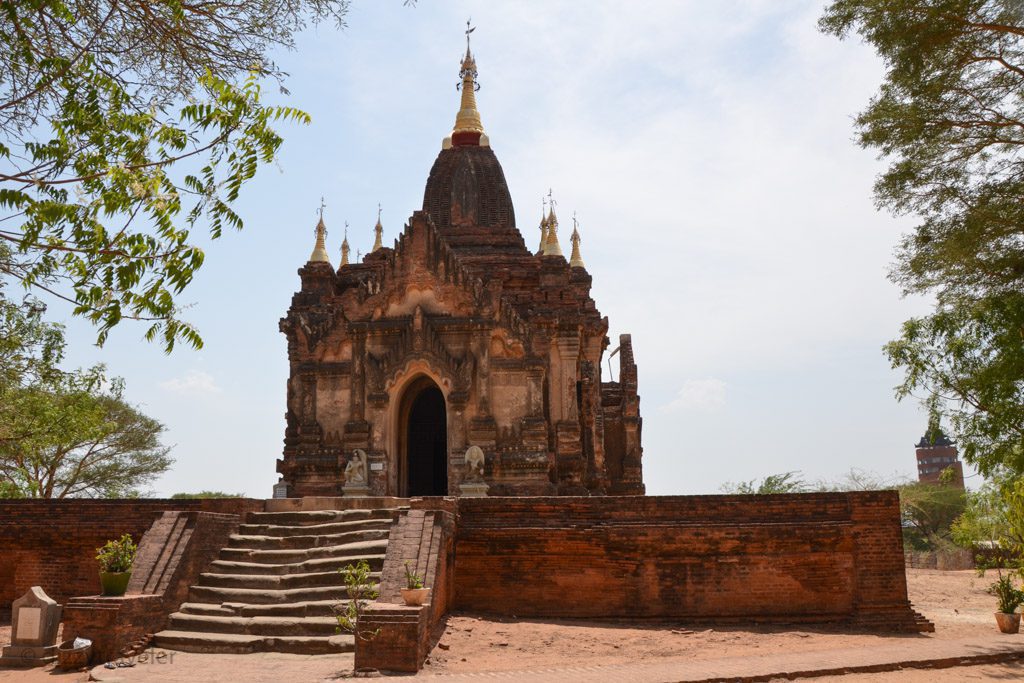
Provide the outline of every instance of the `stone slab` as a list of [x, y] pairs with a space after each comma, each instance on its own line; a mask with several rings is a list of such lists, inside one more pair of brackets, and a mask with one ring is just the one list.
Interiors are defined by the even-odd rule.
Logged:
[[369, 497], [370, 493], [369, 486], [365, 484], [355, 484], [351, 485], [344, 485], [342, 488], [344, 498], [364, 498]]
[[62, 608], [38, 586], [32, 586], [25, 594], [12, 603], [12, 646], [23, 647], [47, 647], [56, 645], [57, 632], [60, 624]]
[[464, 483], [460, 484], [460, 495], [463, 497], [486, 497], [488, 494], [489, 487], [486, 483], [480, 482], [478, 483]]

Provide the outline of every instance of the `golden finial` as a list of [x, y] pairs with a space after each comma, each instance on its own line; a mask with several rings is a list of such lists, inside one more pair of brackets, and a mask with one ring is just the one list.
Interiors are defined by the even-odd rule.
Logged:
[[382, 237], [383, 229], [381, 221], [381, 205], [378, 203], [378, 218], [374, 229], [375, 231], [375, 241], [370, 253], [372, 253], [382, 248]]
[[548, 256], [563, 256], [563, 254], [558, 241], [557, 232], [558, 221], [555, 212], [555, 206], [556, 202], [551, 195], [552, 193], [549, 189], [549, 198], [548, 203], [549, 211], [547, 220], [548, 226], [548, 232], [543, 255]]
[[461, 100], [460, 109], [457, 115], [451, 139], [451, 143], [456, 146], [463, 145], [481, 145], [484, 130], [475, 99], [475, 93], [479, 86], [476, 82], [477, 73], [475, 61], [470, 49], [470, 35], [475, 29], [467, 20], [467, 28], [465, 32], [467, 41], [467, 50], [460, 69], [461, 82], [458, 86], [461, 91]]
[[309, 259], [309, 262], [322, 262], [331, 263], [325, 246], [326, 228], [323, 219], [323, 211], [325, 207], [323, 196], [321, 199], [321, 205], [319, 209], [319, 220], [315, 229], [316, 240], [314, 249]]
[[573, 223], [574, 229], [571, 236], [572, 250], [569, 263], [570, 267], [586, 268], [582, 259], [579, 246], [581, 239], [578, 230], [578, 223], [575, 211], [573, 214]]
[[543, 254], [547, 238], [548, 230], [547, 225], [546, 202], [546, 197], [542, 197], [542, 216], [539, 227], [541, 232], [540, 244], [537, 252], [537, 256]]
[[347, 233], [348, 223], [346, 220], [345, 224], [344, 239], [341, 246], [341, 250], [342, 256], [341, 265], [344, 266], [349, 264], [349, 258], [350, 248], [349, 244], [347, 240]]

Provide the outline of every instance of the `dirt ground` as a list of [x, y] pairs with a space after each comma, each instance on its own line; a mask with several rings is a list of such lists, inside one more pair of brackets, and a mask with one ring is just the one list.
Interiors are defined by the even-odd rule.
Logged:
[[920, 638], [955, 639], [994, 632], [994, 598], [984, 591], [994, 580], [992, 573], [980, 579], [974, 571], [952, 572], [908, 569], [908, 591], [916, 610], [925, 614], [936, 626], [936, 633], [925, 636], [881, 635], [802, 626], [788, 627], [711, 627], [680, 622], [647, 625], [599, 622], [487, 619], [471, 615], [450, 615], [444, 635], [429, 657], [424, 671], [435, 673], [464, 673], [507, 670], [511, 661], [520, 669], [543, 669], [585, 657], [589, 664], [609, 664], [669, 657], [693, 660], [720, 658], [746, 652], [753, 655], [784, 652], [805, 652], [871, 646], [897, 638]]
[[[454, 614], [449, 617], [443, 635], [420, 676], [480, 673], [515, 670], [526, 671], [568, 666], [582, 662], [595, 665], [674, 660], [689, 662], [750, 655], [821, 652], [896, 643], [928, 642], [969, 638], [989, 638], [998, 635], [993, 617], [994, 599], [984, 591], [994, 579], [991, 574], [983, 579], [969, 571], [908, 570], [908, 587], [913, 605], [936, 624], [936, 633], [924, 635], [880, 635], [802, 626], [786, 627], [711, 627], [680, 622], [639, 625], [623, 623], [484, 618], [476, 615]], [[242, 656], [195, 655], [175, 652], [174, 666], [140, 666], [115, 673], [125, 681], [226, 681], [335, 680], [351, 667], [351, 655], [311, 657], [274, 654]], [[900, 681], [938, 683], [967, 680], [1024, 680], [1024, 662], [976, 666], [937, 670], [909, 669], [895, 672], [818, 678], [814, 680], [879, 683]], [[0, 670], [0, 683], [11, 681], [86, 681], [86, 674], [37, 670], [33, 672]], [[0, 625], [0, 643], [9, 643], [10, 625]]]

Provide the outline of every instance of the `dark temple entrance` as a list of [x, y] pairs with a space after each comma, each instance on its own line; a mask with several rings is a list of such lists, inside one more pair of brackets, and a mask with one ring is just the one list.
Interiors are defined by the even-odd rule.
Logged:
[[407, 496], [439, 496], [448, 494], [447, 439], [447, 425], [445, 399], [439, 388], [426, 377], [408, 389], [408, 413], [405, 437], [405, 468], [407, 475], [404, 482]]

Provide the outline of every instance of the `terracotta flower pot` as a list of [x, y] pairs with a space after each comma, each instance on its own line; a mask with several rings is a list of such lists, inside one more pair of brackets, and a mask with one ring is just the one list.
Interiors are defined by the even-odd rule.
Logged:
[[999, 628], [1001, 632], [1010, 634], [1014, 633], [1018, 633], [1021, 619], [1021, 613], [1008, 613], [996, 612], [995, 617]]
[[131, 576], [131, 572], [100, 572], [100, 577], [103, 596], [121, 596], [125, 594]]
[[423, 605], [429, 595], [430, 587], [425, 588], [412, 589], [408, 588], [402, 588], [401, 593], [406, 605], [413, 606]]

